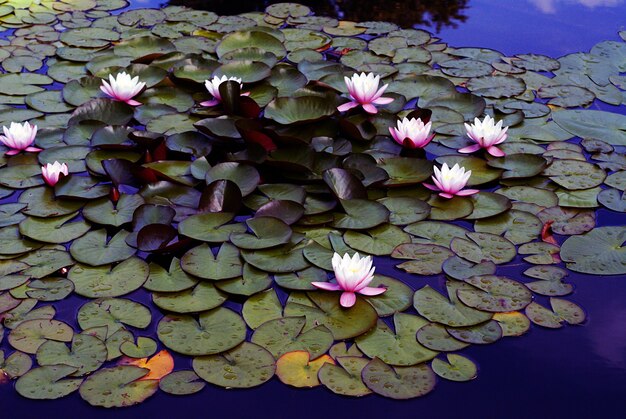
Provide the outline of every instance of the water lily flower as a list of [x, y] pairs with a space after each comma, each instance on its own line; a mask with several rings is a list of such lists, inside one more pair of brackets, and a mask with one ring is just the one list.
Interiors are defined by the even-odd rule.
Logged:
[[343, 291], [340, 300], [340, 304], [344, 307], [348, 308], [353, 306], [356, 301], [356, 297], [355, 293], [371, 296], [382, 294], [387, 289], [381, 287], [377, 288], [368, 286], [372, 280], [374, 275], [375, 267], [372, 267], [372, 258], [369, 256], [362, 258], [356, 252], [352, 258], [346, 253], [342, 258], [338, 253], [334, 253], [332, 260], [332, 264], [337, 283], [323, 282], [312, 282], [312, 285], [318, 288], [331, 291]]
[[375, 115], [378, 111], [374, 105], [384, 105], [392, 102], [395, 99], [387, 97], [382, 97], [382, 95], [389, 85], [387, 83], [379, 89], [380, 76], [372, 73], [361, 73], [360, 75], [355, 73], [352, 78], [344, 77], [345, 82], [348, 89], [351, 101], [342, 105], [337, 108], [340, 112], [346, 111], [360, 105], [367, 112]]
[[42, 167], [42, 175], [46, 183], [50, 186], [54, 186], [59, 180], [62, 175], [67, 176], [69, 172], [68, 167], [66, 163], [60, 163], [56, 161], [52, 164], [48, 163]]
[[405, 117], [402, 121], [398, 120], [397, 123], [397, 128], [393, 127], [389, 128], [390, 133], [396, 142], [408, 148], [424, 148], [433, 138], [435, 134], [430, 134], [431, 122], [424, 124], [420, 118], [413, 118], [409, 119]]
[[114, 100], [124, 102], [132, 106], [142, 105], [141, 103], [132, 99], [135, 96], [147, 85], [143, 82], [139, 82], [139, 78], [137, 75], [133, 78], [125, 72], [116, 74], [115, 78], [112, 74], [109, 74], [109, 82], [103, 80], [100, 89]]
[[0, 142], [11, 149], [4, 154], [9, 155], [14, 155], [20, 153], [21, 151], [34, 152], [42, 151], [41, 149], [31, 146], [35, 139], [37, 132], [37, 126], [26, 122], [22, 126], [18, 123], [12, 122], [9, 127], [3, 126], [4, 135], [0, 135]]
[[486, 149], [489, 154], [495, 157], [501, 157], [505, 155], [503, 151], [496, 147], [496, 145], [506, 141], [508, 127], [502, 128], [502, 120], [495, 124], [495, 120], [488, 115], [487, 115], [482, 122], [477, 117], [474, 121], [474, 124], [470, 125], [466, 123], [465, 127], [468, 135], [476, 144], [457, 150], [461, 153], [472, 153], [482, 148]]
[[456, 164], [450, 169], [446, 163], [444, 163], [441, 169], [434, 167], [434, 176], [431, 177], [436, 185], [424, 184], [424, 186], [431, 190], [440, 191], [439, 196], [446, 198], [452, 198], [455, 196], [466, 196], [478, 193], [480, 191], [476, 189], [469, 189], [463, 190], [467, 183], [471, 175], [472, 171], [465, 171], [465, 168]]
[[[222, 77], [216, 76], [211, 80], [205, 80], [205, 86], [209, 93], [213, 96], [212, 100], [201, 102], [200, 105], [209, 107], [214, 106], [220, 103], [222, 99], [220, 94], [219, 87], [223, 82], [230, 81], [234, 81], [240, 84], [240, 88], [244, 87], [243, 86], [241, 78], [233, 77], [228, 77], [224, 74]], [[249, 91], [245, 93], [242, 93], [243, 97], [249, 95]]]

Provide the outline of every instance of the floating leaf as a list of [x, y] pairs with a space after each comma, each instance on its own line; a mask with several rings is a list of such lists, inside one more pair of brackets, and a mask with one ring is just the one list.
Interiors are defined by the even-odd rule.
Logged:
[[231, 350], [218, 355], [194, 358], [193, 363], [193, 368], [199, 377], [212, 384], [228, 388], [251, 388], [262, 384], [273, 377], [276, 366], [273, 355], [261, 347], [252, 343], [245, 342]]
[[407, 399], [422, 396], [430, 392], [434, 388], [436, 380], [433, 372], [429, 366], [425, 364], [407, 367], [391, 367], [379, 359], [375, 358], [366, 365], [362, 372], [363, 381], [368, 388], [376, 393], [388, 398], [399, 399]]

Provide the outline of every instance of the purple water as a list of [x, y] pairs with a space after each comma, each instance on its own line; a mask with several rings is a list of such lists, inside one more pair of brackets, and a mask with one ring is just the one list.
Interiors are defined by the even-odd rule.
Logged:
[[[60, 400], [40, 402], [21, 398], [10, 386], [0, 386], [0, 419], [39, 418], [171, 418], [188, 417], [241, 419], [376, 418], [422, 418], [515, 419], [519, 418], [622, 419], [626, 417], [626, 278], [618, 276], [600, 277], [571, 273], [567, 280], [575, 285], [576, 291], [568, 298], [585, 308], [589, 318], [583, 326], [566, 326], [558, 330], [549, 330], [533, 326], [530, 332], [521, 337], [503, 339], [492, 345], [470, 347], [461, 353], [475, 360], [479, 367], [478, 378], [468, 383], [456, 383], [440, 380], [434, 391], [424, 397], [406, 401], [395, 401], [372, 395], [357, 399], [338, 396], [322, 387], [308, 390], [288, 388], [275, 378], [260, 388], [244, 390], [227, 390], [209, 385], [196, 395], [177, 397], [160, 392], [142, 404], [131, 408], [107, 410], [92, 408], [76, 394]], [[443, 28], [438, 35], [452, 46], [476, 46], [492, 48], [508, 54], [532, 52], [557, 56], [578, 51], [586, 51], [599, 41], [618, 38], [617, 33], [626, 23], [626, 4], [620, 0], [498, 0], [472, 0], [465, 12], [468, 20], [457, 28]], [[378, 259], [377, 272], [395, 277], [417, 289], [428, 283], [441, 289], [442, 278], [421, 278], [394, 270], [392, 261]], [[73, 297], [55, 305], [60, 320], [75, 322], [76, 308], [87, 300]], [[626, 216], [606, 210], [599, 210], [598, 225], [623, 225]], [[177, 357], [176, 369], [191, 368], [191, 362]], [[133, 7], [156, 7], [157, 3], [138, 1]], [[146, 295], [139, 291], [128, 297], [146, 302]], [[509, 269], [505, 274], [519, 278], [522, 273]], [[154, 316], [151, 333], [159, 319]], [[626, 114], [623, 106], [619, 111]]]

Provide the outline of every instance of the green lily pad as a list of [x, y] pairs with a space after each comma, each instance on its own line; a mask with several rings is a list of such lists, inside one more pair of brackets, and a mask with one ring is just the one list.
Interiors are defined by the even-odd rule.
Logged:
[[469, 91], [477, 95], [492, 98], [497, 98], [517, 96], [526, 90], [526, 85], [522, 79], [510, 76], [485, 76], [483, 77], [473, 78], [466, 84]]
[[600, 168], [592, 163], [576, 160], [555, 160], [549, 167], [544, 170], [543, 174], [550, 177], [552, 181], [569, 190], [577, 190], [593, 188], [602, 184], [606, 177], [606, 173]]
[[[277, 359], [284, 354], [289, 352], [303, 350], [308, 352], [313, 359], [323, 355], [331, 346], [333, 342], [333, 336], [328, 328], [323, 325], [316, 326], [307, 330], [305, 328], [307, 321], [305, 317], [285, 317], [270, 320], [257, 327], [251, 339], [252, 342], [265, 348]], [[290, 337], [287, 339], [283, 338], [286, 336]]]
[[275, 99], [269, 103], [265, 109], [264, 116], [280, 124], [286, 125], [298, 123], [313, 122], [333, 115], [336, 111], [336, 106], [326, 98], [315, 96], [301, 96], [299, 97], [284, 97]]
[[433, 174], [432, 163], [426, 160], [416, 160], [412, 158], [402, 157], [384, 159], [379, 165], [379, 167], [386, 171], [390, 178], [385, 182], [385, 186], [402, 186], [418, 184], [428, 179]]
[[210, 355], [226, 351], [240, 344], [245, 338], [246, 327], [242, 318], [236, 313], [226, 308], [221, 307], [201, 313], [198, 321], [191, 316], [170, 314], [162, 318], [158, 325], [157, 333], [160, 340], [167, 347], [182, 354], [195, 356]]
[[306, 331], [318, 325], [324, 325], [329, 329], [336, 340], [359, 336], [375, 326], [377, 314], [373, 307], [358, 296], [355, 305], [349, 308], [342, 307], [339, 303], [339, 297], [338, 293], [322, 292], [311, 292], [306, 294], [292, 293], [284, 310], [284, 316], [305, 316], [307, 321]]
[[177, 292], [186, 290], [195, 286], [198, 280], [184, 272], [181, 267], [180, 260], [174, 257], [171, 261], [168, 270], [153, 262], [149, 264], [149, 272], [147, 281], [144, 283], [143, 287], [151, 291], [158, 292]]
[[436, 358], [432, 361], [431, 366], [436, 375], [448, 380], [461, 382], [473, 380], [477, 375], [477, 367], [475, 363], [463, 356], [455, 354], [446, 354], [447, 362], [439, 358]]
[[193, 368], [199, 377], [212, 384], [227, 388], [248, 388], [255, 387], [264, 383], [273, 377], [275, 370], [275, 363], [273, 355], [263, 348], [253, 343], [245, 342], [240, 345], [226, 352], [216, 355], [194, 358], [193, 363]]
[[386, 221], [389, 216], [389, 211], [381, 204], [372, 201], [360, 199], [354, 199], [350, 200], [340, 200], [341, 205], [346, 213], [335, 213], [332, 226], [337, 228], [352, 229], [356, 230], [369, 229], [377, 226]]
[[620, 114], [602, 111], [590, 110], [580, 110], [565, 110], [553, 113], [554, 122], [573, 135], [582, 138], [597, 138], [602, 139], [611, 145], [620, 146], [626, 145], [626, 116]]
[[242, 314], [247, 324], [251, 329], [255, 329], [266, 322], [272, 320], [282, 318], [282, 305], [274, 289], [270, 289], [263, 292], [258, 293], [248, 299], [243, 305]]
[[235, 214], [221, 212], [219, 213], [205, 213], [190, 216], [181, 222], [178, 227], [179, 233], [194, 239], [215, 243], [224, 242], [228, 240], [231, 234], [236, 233], [243, 234], [246, 230], [245, 225], [238, 223], [228, 224], [233, 218]]
[[485, 261], [475, 264], [457, 256], [453, 256], [443, 262], [442, 269], [451, 278], [459, 280], [464, 280], [473, 276], [488, 275], [493, 275], [496, 271], [496, 265], [490, 261]]
[[493, 317], [501, 326], [503, 336], [520, 336], [527, 332], [530, 328], [530, 320], [525, 315], [520, 312], [509, 312], [507, 313], [495, 313]]
[[401, 281], [397, 280], [393, 278], [381, 275], [375, 275], [373, 280], [369, 283], [371, 287], [382, 287], [387, 288], [385, 292], [375, 298], [367, 300], [374, 308], [380, 317], [384, 317], [389, 316], [397, 312], [401, 312], [410, 307], [412, 302], [413, 290]]
[[125, 240], [129, 233], [122, 230], [112, 237], [107, 242], [107, 233], [105, 229], [90, 231], [82, 237], [73, 241], [70, 247], [70, 252], [73, 258], [81, 263], [93, 266], [100, 266], [116, 262], [124, 261], [135, 254], [135, 249], [127, 245]]
[[279, 273], [274, 275], [274, 281], [280, 286], [287, 289], [305, 291], [311, 291], [317, 288], [310, 283], [314, 282], [327, 281], [327, 273], [322, 269], [315, 267], [310, 267], [293, 273]]
[[85, 303], [79, 310], [77, 315], [79, 326], [84, 330], [96, 327], [106, 326], [108, 328], [107, 335], [110, 337], [118, 331], [123, 330], [125, 325], [143, 329], [149, 325], [151, 320], [151, 312], [146, 306], [127, 299], [107, 298], [102, 298]]
[[20, 377], [16, 383], [16, 391], [24, 397], [31, 399], [57, 399], [68, 395], [77, 390], [83, 381], [82, 379], [64, 379], [76, 371], [76, 368], [68, 365], [52, 365], [50, 366], [45, 366], [33, 369]]
[[242, 249], [263, 249], [287, 243], [291, 237], [292, 233], [291, 228], [281, 220], [271, 217], [256, 217], [247, 220], [246, 224], [253, 234], [234, 232], [230, 235], [231, 242], [236, 246]]
[[361, 378], [362, 371], [368, 363], [369, 359], [356, 356], [341, 356], [336, 358], [338, 365], [328, 363], [324, 363], [318, 373], [318, 378], [321, 383], [336, 394], [358, 397], [370, 394], [371, 390], [366, 387]]
[[502, 329], [499, 323], [493, 319], [482, 324], [460, 328], [447, 328], [448, 333], [456, 339], [466, 343], [477, 344], [490, 344], [500, 339], [503, 335]]
[[221, 290], [231, 294], [248, 296], [267, 289], [272, 283], [272, 278], [265, 272], [257, 269], [246, 263], [244, 263], [243, 274], [241, 277], [217, 281], [215, 285]]
[[599, 275], [617, 275], [626, 273], [626, 249], [623, 245], [626, 238], [626, 227], [613, 226], [609, 227], [599, 227], [583, 235], [570, 237], [563, 244], [561, 248], [561, 259], [566, 262], [567, 268], [574, 271]]
[[444, 326], [434, 323], [428, 323], [420, 328], [417, 333], [417, 339], [420, 344], [433, 351], [440, 352], [446, 352], [457, 351], [469, 346], [469, 344], [456, 339], [450, 335]]
[[419, 199], [410, 197], [389, 197], [378, 200], [390, 211], [389, 219], [390, 223], [396, 225], [405, 225], [421, 221], [428, 217], [430, 210], [430, 206], [425, 202]]
[[462, 227], [452, 224], [435, 221], [423, 221], [406, 226], [404, 230], [414, 236], [412, 240], [413, 243], [434, 244], [446, 247], [449, 247], [452, 240], [457, 237], [465, 238], [465, 235], [468, 231]]
[[390, 257], [401, 259], [409, 259], [411, 260], [395, 266], [396, 267], [410, 273], [422, 275], [433, 275], [442, 273], [442, 263], [454, 254], [445, 247], [436, 245], [413, 243], [399, 245], [393, 251]]
[[82, 212], [85, 218], [92, 222], [118, 227], [131, 222], [135, 210], [145, 203], [143, 199], [138, 193], [134, 195], [122, 194], [116, 204], [109, 199], [103, 198], [92, 201], [86, 204]]
[[472, 326], [486, 321], [491, 318], [491, 314], [464, 305], [457, 297], [457, 291], [463, 288], [463, 283], [456, 281], [447, 281], [446, 286], [449, 297], [449, 299], [442, 295], [437, 291], [428, 285], [415, 292], [413, 304], [419, 314], [433, 322], [439, 323], [454, 327]]
[[37, 351], [37, 363], [42, 366], [51, 366], [61, 364], [76, 368], [71, 376], [83, 376], [97, 370], [107, 359], [107, 352], [105, 344], [99, 338], [86, 334], [75, 334], [72, 340], [71, 350], [62, 342], [48, 340], [39, 347]]
[[215, 288], [213, 284], [209, 282], [200, 282], [192, 288], [177, 292], [153, 293], [152, 298], [154, 304], [158, 307], [169, 312], [180, 313], [189, 313], [200, 312], [212, 309], [221, 305], [226, 299], [225, 295]]
[[499, 236], [494, 234], [477, 232], [465, 234], [469, 240], [461, 238], [454, 238], [451, 243], [451, 250], [461, 257], [472, 262], [477, 263], [485, 261], [491, 261], [497, 264], [501, 264], [509, 262], [516, 256], [516, 250], [515, 245], [505, 238]]
[[519, 310], [527, 306], [532, 300], [532, 293], [521, 283], [501, 276], [487, 275], [470, 277], [465, 282], [474, 286], [476, 288], [464, 288], [458, 290], [457, 295], [461, 302], [468, 306], [484, 311], [495, 312], [507, 312]]
[[510, 210], [505, 213], [487, 219], [475, 221], [475, 230], [478, 232], [484, 232], [494, 234], [503, 234], [503, 237], [517, 245], [529, 242], [538, 238], [542, 230], [543, 224], [539, 218], [534, 215], [524, 211]]
[[347, 231], [344, 235], [344, 239], [347, 245], [357, 250], [365, 253], [379, 256], [391, 254], [397, 246], [401, 246], [405, 243], [410, 242], [410, 236], [399, 228], [393, 225], [386, 224], [362, 233], [353, 231]]
[[35, 354], [39, 348], [47, 341], [69, 342], [73, 336], [73, 331], [71, 327], [63, 322], [55, 320], [34, 319], [25, 321], [21, 323], [10, 332], [8, 339], [9, 343], [17, 350], [30, 354]]
[[2, 374], [12, 379], [20, 377], [28, 372], [31, 368], [33, 363], [31, 357], [19, 351], [14, 351], [12, 354], [5, 358], [4, 353], [0, 350], [0, 370]]
[[175, 371], [162, 378], [159, 383], [159, 388], [166, 393], [174, 395], [187, 395], [196, 393], [202, 390], [206, 385], [195, 372], [188, 370], [181, 370], [179, 371]]
[[391, 367], [376, 357], [366, 365], [362, 372], [362, 377], [363, 381], [368, 388], [377, 394], [394, 399], [406, 399], [423, 396], [433, 390], [436, 381], [435, 375], [429, 366], [425, 364], [420, 364], [415, 366], [403, 367]]
[[561, 328], [564, 321], [572, 325], [576, 325], [584, 322], [586, 316], [583, 310], [579, 306], [572, 302], [566, 300], [554, 298], [550, 298], [550, 303], [552, 310], [548, 309], [537, 303], [533, 302], [525, 310], [526, 316], [534, 323], [540, 326], [548, 328]]
[[190, 274], [201, 278], [214, 280], [214, 281], [233, 278], [240, 276], [243, 268], [239, 250], [229, 243], [224, 243], [215, 257], [209, 246], [205, 244], [193, 248], [184, 254], [181, 260], [181, 265], [183, 270]]
[[390, 365], [411, 366], [429, 360], [435, 357], [437, 353], [422, 346], [416, 339], [416, 334], [418, 330], [429, 322], [421, 317], [403, 313], [396, 313], [394, 317], [395, 334], [382, 320], [379, 320], [376, 327], [365, 334], [356, 338], [355, 341], [361, 351], [371, 358], [375, 357]]
[[293, 234], [290, 242], [285, 245], [270, 249], [258, 250], [243, 250], [241, 253], [242, 258], [248, 263], [254, 267], [269, 272], [282, 273], [299, 271], [309, 267], [309, 263], [304, 257], [303, 250], [306, 243], [302, 236], [297, 236]]
[[158, 389], [158, 380], [141, 380], [141, 378], [148, 374], [150, 370], [130, 365], [119, 365], [119, 366], [101, 369], [86, 379], [80, 387], [79, 391], [82, 398], [93, 406], [110, 407], [120, 407], [131, 406], [142, 402], [154, 394]]
[[149, 271], [148, 264], [141, 259], [134, 257], [130, 257], [125, 260], [114, 267], [110, 265], [93, 267], [79, 264], [73, 266], [69, 272], [67, 277], [75, 284], [75, 291], [77, 294], [91, 298], [110, 297], [118, 297], [129, 293], [141, 287], [148, 277]]
[[129, 357], [136, 358], [144, 358], [152, 356], [156, 352], [157, 348], [157, 342], [150, 338], [144, 337], [138, 337], [136, 343], [132, 341], [124, 341], [120, 346], [120, 352], [125, 355]]

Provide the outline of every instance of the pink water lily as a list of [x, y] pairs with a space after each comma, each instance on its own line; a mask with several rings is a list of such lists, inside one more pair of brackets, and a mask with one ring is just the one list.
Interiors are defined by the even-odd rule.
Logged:
[[424, 186], [432, 190], [439, 191], [439, 196], [446, 198], [452, 198], [455, 196], [466, 196], [478, 193], [480, 191], [476, 189], [463, 189], [466, 185], [471, 175], [472, 171], [465, 171], [465, 168], [461, 167], [456, 163], [451, 169], [445, 162], [440, 169], [434, 166], [434, 175], [431, 177], [436, 185], [424, 184]]
[[48, 163], [41, 168], [44, 181], [50, 186], [54, 186], [59, 180], [62, 175], [67, 176], [69, 172], [68, 167], [66, 163], [60, 163], [56, 161], [52, 164]]
[[[213, 96], [212, 100], [201, 102], [200, 105], [209, 107], [218, 105], [222, 100], [219, 88], [222, 83], [228, 81], [234, 81], [240, 84], [240, 88], [244, 87], [243, 86], [241, 78], [233, 77], [228, 77], [224, 74], [222, 77], [216, 76], [211, 80], [205, 80], [205, 86], [209, 93]], [[243, 96], [248, 96], [249, 92], [240, 94]]]
[[141, 91], [147, 84], [143, 82], [139, 82], [139, 78], [137, 75], [133, 78], [125, 72], [120, 72], [115, 77], [111, 74], [109, 74], [109, 82], [103, 80], [100, 89], [106, 94], [114, 100], [124, 102], [132, 106], [142, 105], [141, 103], [132, 99], [134, 97], [141, 92]]
[[375, 115], [378, 111], [374, 105], [384, 105], [392, 102], [395, 99], [387, 97], [381, 97], [388, 86], [388, 83], [379, 88], [380, 76], [372, 73], [361, 73], [360, 75], [355, 73], [351, 78], [345, 77], [344, 78], [351, 100], [351, 101], [337, 107], [338, 111], [343, 112], [358, 106], [362, 106], [365, 111]]
[[32, 146], [37, 133], [37, 126], [26, 122], [22, 126], [18, 123], [12, 122], [9, 127], [3, 126], [4, 135], [0, 135], [0, 142], [10, 149], [4, 154], [9, 155], [14, 155], [23, 151], [32, 152], [37, 152], [42, 150]]
[[506, 154], [496, 146], [506, 140], [508, 127], [502, 128], [503, 121], [502, 120], [495, 124], [495, 120], [488, 115], [487, 115], [482, 122], [476, 117], [472, 125], [465, 123], [465, 127], [468, 135], [476, 144], [457, 150], [461, 153], [472, 153], [482, 148], [486, 149], [489, 154], [495, 157], [501, 157]]
[[374, 276], [375, 267], [372, 267], [372, 258], [369, 256], [361, 258], [357, 252], [352, 258], [346, 253], [342, 258], [338, 253], [334, 253], [332, 260], [332, 264], [337, 283], [323, 282], [313, 282], [312, 285], [323, 290], [336, 291], [343, 291], [340, 300], [340, 304], [344, 307], [348, 308], [353, 306], [356, 301], [356, 293], [370, 296], [379, 295], [386, 291], [386, 288], [368, 287]]
[[433, 138], [435, 134], [430, 134], [431, 122], [424, 124], [420, 118], [411, 118], [410, 121], [407, 117], [402, 120], [397, 121], [397, 128], [391, 126], [389, 130], [394, 140], [405, 147], [414, 149], [417, 148], [424, 148]]

